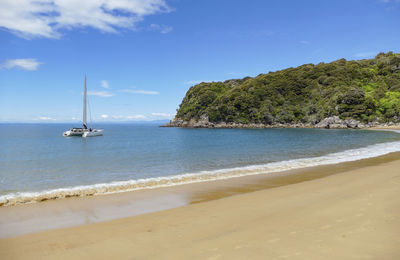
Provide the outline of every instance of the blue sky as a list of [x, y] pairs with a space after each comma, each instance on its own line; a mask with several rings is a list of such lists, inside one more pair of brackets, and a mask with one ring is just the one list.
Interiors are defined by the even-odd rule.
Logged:
[[87, 75], [92, 121], [124, 121], [169, 119], [173, 117], [181, 101], [189, 87], [202, 81], [216, 81], [251, 76], [308, 63], [329, 62], [340, 58], [353, 59], [369, 58], [382, 51], [400, 52], [400, 0], [299, 1], [223, 0], [71, 0], [67, 1], [57, 0], [0, 0], [0, 122], [77, 122], [81, 121], [83, 77]]

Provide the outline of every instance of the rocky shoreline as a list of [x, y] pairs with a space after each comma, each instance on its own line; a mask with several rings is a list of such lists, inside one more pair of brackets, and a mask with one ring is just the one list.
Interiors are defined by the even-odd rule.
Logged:
[[209, 121], [208, 116], [204, 115], [198, 120], [193, 119], [189, 121], [185, 121], [177, 118], [171, 120], [170, 123], [164, 125], [161, 127], [170, 127], [193, 128], [260, 128], [310, 128], [333, 129], [360, 129], [381, 128], [400, 127], [400, 123], [395, 123], [391, 122], [387, 123], [372, 122], [366, 123], [366, 124], [354, 119], [349, 119], [343, 120], [336, 116], [326, 118], [319, 122], [314, 124], [312, 123], [304, 123], [286, 124], [278, 123], [272, 124], [252, 123], [246, 124], [230, 122], [229, 123], [223, 122], [214, 123]]

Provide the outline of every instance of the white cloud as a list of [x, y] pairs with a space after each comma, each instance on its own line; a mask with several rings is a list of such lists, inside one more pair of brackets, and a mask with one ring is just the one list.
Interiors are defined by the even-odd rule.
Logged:
[[109, 84], [108, 81], [104, 80], [101, 81], [101, 85], [103, 88], [107, 88], [108, 89], [109, 88]]
[[39, 120], [49, 121], [50, 120], [55, 120], [53, 118], [45, 116], [41, 116], [40, 118], [39, 116]]
[[165, 113], [152, 113], [151, 115], [155, 117], [162, 118], [171, 118], [172, 116], [171, 114]]
[[139, 90], [127, 89], [123, 89], [119, 91], [121, 92], [135, 94], [153, 95], [156, 95], [161, 94], [159, 92], [155, 91]]
[[111, 97], [115, 95], [107, 91], [88, 91], [87, 94], [90, 95], [104, 97]]
[[154, 31], [158, 31], [163, 34], [166, 34], [172, 31], [174, 29], [171, 26], [155, 24], [151, 24], [149, 30]]
[[113, 119], [118, 120], [142, 120], [147, 118], [146, 116], [142, 115], [130, 115], [126, 116], [118, 115], [114, 115], [110, 117]]
[[101, 118], [105, 119], [109, 118], [109, 115], [105, 114], [104, 114], [100, 116], [102, 117]]
[[38, 67], [41, 63], [37, 61], [34, 59], [9, 59], [11, 60], [6, 60], [4, 64], [0, 65], [0, 70], [1, 68], [8, 69], [17, 68], [30, 71], [34, 71], [38, 69]]
[[366, 58], [373, 57], [379, 52], [373, 51], [369, 52], [365, 52], [357, 53], [352, 56], [356, 57], [361, 58]]
[[76, 28], [91, 27], [103, 32], [117, 32], [118, 29], [135, 29], [136, 23], [142, 20], [144, 16], [164, 12], [169, 12], [172, 10], [164, 0], [63, 0], [1, 0], [0, 5], [0, 27], [4, 28], [21, 37], [28, 38], [36, 37], [57, 38], [61, 36], [60, 30]]
[[146, 116], [142, 115], [129, 115], [131, 116], [126, 116], [126, 119], [131, 119], [129, 120], [135, 119], [133, 120], [137, 119], [135, 120], [140, 119], [146, 119]]
[[310, 42], [305, 40], [301, 40], [300, 43], [305, 45], [309, 45], [310, 43]]

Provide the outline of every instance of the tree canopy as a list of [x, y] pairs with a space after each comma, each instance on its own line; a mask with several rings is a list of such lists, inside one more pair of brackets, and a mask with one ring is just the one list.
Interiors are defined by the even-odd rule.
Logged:
[[259, 75], [253, 78], [249, 77], [218, 82], [201, 83], [190, 88], [186, 94], [177, 112], [176, 118], [188, 121], [192, 119], [197, 120], [204, 114], [208, 115], [210, 122], [261, 123], [265, 124], [282, 123], [316, 123], [327, 117], [338, 116], [343, 119], [353, 118], [364, 122], [379, 121], [377, 122], [400, 121], [400, 54], [391, 53], [379, 53], [375, 58], [349, 61], [342, 59], [330, 63], [306, 64], [295, 68], [291, 68]]

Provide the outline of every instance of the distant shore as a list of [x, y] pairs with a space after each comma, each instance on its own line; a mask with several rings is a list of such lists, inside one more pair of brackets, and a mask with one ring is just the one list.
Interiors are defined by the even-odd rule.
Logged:
[[[84, 259], [88, 258], [105, 259], [113, 257], [120, 259], [162, 259], [166, 258], [181, 259], [193, 258], [200, 259], [255, 258], [336, 259], [396, 259], [400, 257], [399, 245], [400, 213], [400, 171], [399, 152], [381, 157], [336, 165], [316, 167], [311, 175], [328, 173], [335, 169], [342, 173], [284, 186], [247, 192], [245, 187], [237, 195], [215, 200], [221, 194], [233, 192], [222, 188], [207, 191], [197, 198], [197, 203], [178, 208], [106, 222], [48, 231], [0, 240], [0, 253], [6, 259]], [[304, 178], [305, 174], [294, 174], [290, 178]]]

